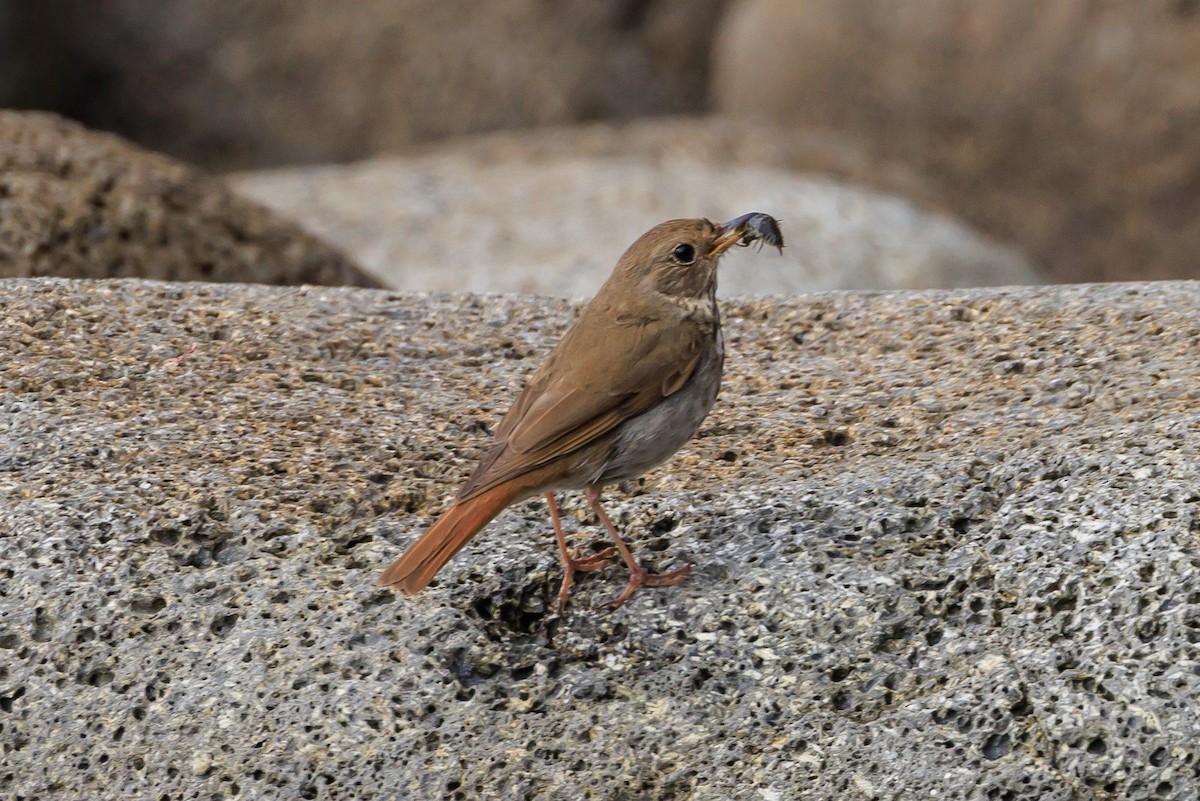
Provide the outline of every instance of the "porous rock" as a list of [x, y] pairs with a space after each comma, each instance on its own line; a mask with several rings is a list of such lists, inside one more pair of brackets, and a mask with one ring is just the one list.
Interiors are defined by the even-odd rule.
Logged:
[[112, 135], [94, 132], [51, 114], [0, 110], [0, 277], [56, 276], [74, 278], [134, 277], [179, 280], [372, 286], [381, 285], [340, 252], [260, 206], [233, 193], [221, 181], [173, 159], [138, 148]]
[[418, 156], [373, 159], [353, 165], [262, 171], [228, 177], [233, 187], [336, 244], [397, 289], [447, 291], [518, 291], [577, 297], [594, 294], [630, 241], [661, 220], [682, 216], [704, 216], [721, 221], [749, 211], [764, 211], [783, 220], [787, 246], [781, 259], [773, 250], [740, 257], [721, 274], [722, 295], [759, 295], [846, 288], [919, 288], [1039, 283], [1040, 279], [1020, 252], [977, 233], [952, 217], [931, 213], [902, 198], [843, 183], [834, 177], [859, 172], [853, 155], [819, 143], [789, 151], [795, 159], [832, 167], [833, 176], [795, 175], [789, 169], [755, 165], [772, 158], [773, 149], [731, 144], [721, 125], [677, 120], [484, 137], [477, 142], [457, 142]]
[[925, 177], [940, 195], [939, 204], [991, 235], [1017, 243], [1062, 281], [1199, 277], [1195, 255], [1200, 249], [1200, 19], [1196, 2], [1171, 0], [1132, 3], [1119, 0], [1013, 0], [997, 3], [955, 0], [736, 0], [723, 19], [713, 52], [713, 111], [787, 121], [804, 129], [817, 128], [862, 148], [881, 164], [900, 162]]
[[[544, 507], [534, 500], [506, 512], [452, 562], [429, 591], [407, 601], [373, 584], [379, 570], [433, 518], [480, 454], [501, 411], [573, 316], [567, 301], [309, 288], [22, 280], [0, 283], [0, 574], [0, 796], [22, 798], [749, 798], [1194, 799], [1200, 789], [1200, 659], [1200, 492], [1200, 286], [1176, 283], [876, 294], [835, 294], [725, 304], [729, 375], [720, 402], [698, 437], [666, 466], [610, 495], [609, 509], [649, 566], [697, 565], [685, 585], [641, 592], [616, 612], [595, 607], [625, 584], [620, 566], [581, 577], [565, 617], [551, 613], [560, 572]], [[604, 542], [577, 499], [569, 501], [568, 530], [585, 550]]]

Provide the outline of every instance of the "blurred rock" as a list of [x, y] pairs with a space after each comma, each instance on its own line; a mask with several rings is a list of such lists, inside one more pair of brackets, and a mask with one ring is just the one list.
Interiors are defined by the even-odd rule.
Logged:
[[[508, 509], [450, 563], [429, 590], [409, 600], [374, 584], [380, 570], [442, 509], [488, 443], [487, 432], [574, 314], [565, 300], [460, 296], [421, 297], [352, 289], [37, 280], [0, 281], [6, 306], [0, 321], [0, 799], [355, 799], [803, 801], [1193, 801], [1200, 796], [1200, 553], [1200, 341], [1200, 291], [1186, 283], [832, 295], [726, 303], [727, 385], [699, 436], [664, 466], [608, 496], [607, 507], [649, 567], [697, 566], [683, 586], [641, 592], [619, 610], [596, 608], [625, 585], [621, 565], [581, 576], [563, 618], [552, 612], [561, 569], [542, 500]], [[568, 538], [587, 550], [606, 541], [577, 492], [563, 494]], [[199, 339], [186, 361], [168, 361]]]
[[[773, 251], [734, 253], [721, 276], [721, 295], [791, 294], [822, 289], [875, 288], [883, 289], [1038, 283], [1038, 278], [1021, 254], [982, 237], [951, 218], [930, 214], [899, 198], [787, 171], [739, 164], [785, 159], [771, 148], [757, 149], [749, 137], [738, 144], [701, 126], [655, 122], [650, 133], [640, 124], [533, 133], [526, 136], [509, 134], [448, 146], [419, 156], [372, 160], [349, 166], [268, 171], [230, 176], [233, 187], [341, 247], [394, 287], [419, 290], [517, 291], [572, 296], [592, 295], [628, 245], [653, 224], [675, 217], [706, 216], [718, 221], [757, 209], [782, 219], [787, 246], [782, 259]], [[792, 159], [839, 166], [834, 172], [855, 172], [853, 154], [813, 143], [805, 157], [792, 151]]]
[[705, 103], [712, 32], [724, 0], [656, 0], [599, 4], [590, 0], [485, 2], [478, 0], [229, 0], [222, 2], [116, 0], [72, 0], [79, 85], [69, 113], [94, 126], [117, 131], [141, 143], [212, 168], [349, 160], [449, 134], [559, 122], [695, 110]]
[[846, 135], [809, 130], [797, 130], [794, 126], [757, 118], [734, 118], [700, 115], [666, 116], [501, 132], [446, 140], [415, 147], [407, 155], [421, 155], [461, 153], [465, 157], [484, 162], [518, 162], [535, 164], [572, 158], [614, 159], [633, 156], [657, 162], [686, 159], [717, 164], [779, 168], [822, 176], [853, 184], [877, 185], [923, 204], [935, 196], [921, 175], [895, 161], [881, 163]]
[[714, 55], [713, 80], [716, 109], [734, 115], [755, 115], [823, 129], [862, 145], [878, 163], [898, 160], [928, 177], [940, 196], [939, 204], [993, 235], [1022, 245], [1059, 280], [1200, 277], [1200, 46], [1200, 4], [1175, 0], [1011, 0], [997, 4], [966, 0], [738, 0], [724, 19]]
[[286, 284], [380, 285], [341, 253], [260, 206], [231, 193], [222, 182], [174, 160], [135, 147], [114, 136], [94, 132], [50, 114], [0, 111], [0, 277], [51, 276], [78, 278], [142, 277], [159, 279]]

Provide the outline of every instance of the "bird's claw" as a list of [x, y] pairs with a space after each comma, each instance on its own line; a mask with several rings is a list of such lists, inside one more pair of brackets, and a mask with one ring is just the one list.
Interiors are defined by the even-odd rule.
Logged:
[[693, 566], [687, 565], [681, 568], [664, 573], [652, 573], [642, 568], [632, 571], [629, 581], [624, 591], [616, 597], [605, 604], [614, 610], [624, 604], [640, 586], [655, 587], [674, 586], [683, 582], [691, 571]]
[[600, 569], [607, 566], [612, 563], [613, 559], [617, 554], [617, 550], [614, 546], [586, 557], [572, 557], [569, 564], [573, 566], [574, 571], [585, 572]]
[[558, 611], [561, 615], [565, 609], [568, 593], [573, 581], [576, 572], [588, 572], [601, 569], [611, 564], [617, 553], [617, 548], [611, 547], [597, 553], [584, 557], [569, 556], [564, 561], [564, 575], [558, 598]]

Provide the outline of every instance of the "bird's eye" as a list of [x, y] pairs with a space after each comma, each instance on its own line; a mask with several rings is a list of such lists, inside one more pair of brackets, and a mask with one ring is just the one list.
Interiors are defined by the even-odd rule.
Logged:
[[695, 249], [691, 244], [678, 244], [673, 250], [672, 255], [675, 260], [684, 265], [691, 264], [695, 259]]

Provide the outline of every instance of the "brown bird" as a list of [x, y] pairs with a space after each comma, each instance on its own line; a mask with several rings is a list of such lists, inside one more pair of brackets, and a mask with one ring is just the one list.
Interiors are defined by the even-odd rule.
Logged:
[[[465, 544], [506, 506], [544, 492], [549, 507], [565, 572], [558, 598], [561, 613], [576, 572], [604, 568], [618, 552], [632, 573], [625, 590], [609, 603], [619, 607], [641, 586], [670, 586], [685, 580], [691, 566], [655, 575], [639, 565], [599, 502], [603, 486], [636, 477], [671, 456], [694, 435], [716, 400], [722, 376], [724, 353], [719, 312], [715, 296], [718, 259], [731, 246], [760, 240], [782, 250], [783, 240], [776, 221], [768, 215], [753, 212], [717, 226], [706, 219], [681, 219], [662, 223], [641, 236], [622, 256], [614, 271], [528, 384], [500, 423], [492, 445], [451, 506], [379, 579], [380, 585], [397, 585], [406, 596], [419, 592]], [[567, 548], [553, 490], [580, 489], [615, 542], [615, 547], [587, 557], [576, 556]]]

